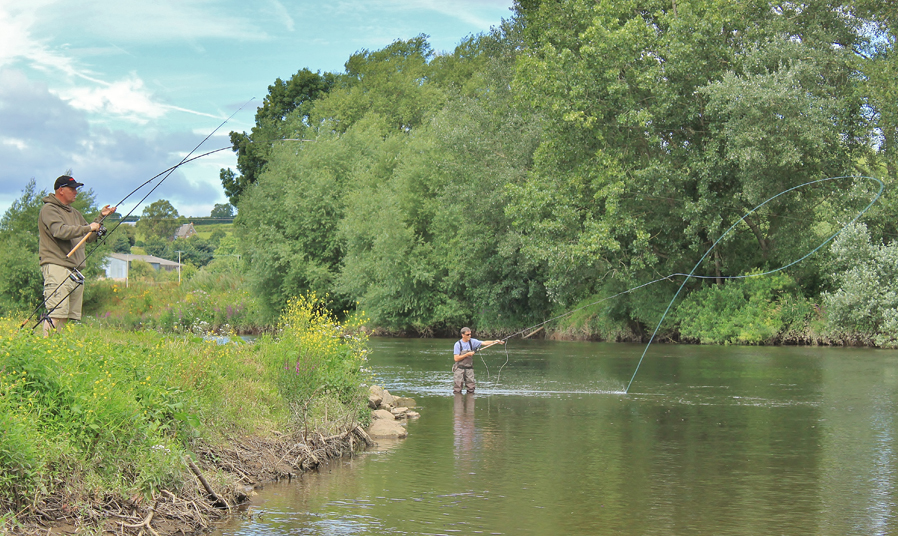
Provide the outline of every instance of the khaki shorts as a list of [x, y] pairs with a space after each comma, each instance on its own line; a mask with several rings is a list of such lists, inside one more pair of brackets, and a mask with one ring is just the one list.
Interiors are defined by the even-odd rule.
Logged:
[[52, 264], [41, 265], [44, 282], [44, 288], [45, 306], [49, 312], [50, 318], [66, 318], [80, 321], [83, 298], [84, 286], [74, 281], [69, 277], [72, 272], [67, 268]]

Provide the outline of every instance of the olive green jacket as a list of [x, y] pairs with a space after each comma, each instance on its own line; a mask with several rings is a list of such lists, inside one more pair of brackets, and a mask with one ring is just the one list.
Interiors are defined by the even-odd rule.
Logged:
[[[39, 253], [40, 265], [53, 264], [71, 268], [82, 268], [85, 260], [85, 251], [83, 246], [69, 258], [65, 257], [81, 239], [91, 231], [90, 226], [80, 212], [70, 206], [63, 204], [51, 193], [43, 199], [44, 204], [40, 211], [38, 226], [39, 230]], [[92, 233], [88, 241], [96, 241], [96, 233]], [[101, 221], [99, 215], [96, 221]]]

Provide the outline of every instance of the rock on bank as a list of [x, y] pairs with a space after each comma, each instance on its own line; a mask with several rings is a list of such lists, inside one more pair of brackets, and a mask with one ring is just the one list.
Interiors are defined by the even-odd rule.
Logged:
[[411, 410], [417, 406], [415, 400], [411, 398], [395, 397], [382, 387], [374, 385], [369, 388], [368, 404], [372, 410], [372, 422], [367, 431], [368, 435], [373, 439], [398, 439], [407, 437], [408, 433], [406, 425], [409, 419], [413, 419], [420, 416], [418, 412]]

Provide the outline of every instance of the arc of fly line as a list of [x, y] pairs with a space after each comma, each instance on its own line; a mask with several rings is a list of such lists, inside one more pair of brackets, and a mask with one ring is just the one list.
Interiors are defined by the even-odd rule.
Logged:
[[807, 254], [781, 267], [761, 273], [738, 276], [721, 277], [720, 279], [742, 279], [752, 277], [759, 277], [772, 274], [786, 269], [802, 261], [818, 251], [840, 234], [849, 226], [855, 222], [872, 207], [881, 196], [885, 186], [883, 182], [877, 178], [864, 176], [840, 176], [806, 182], [783, 191], [769, 198], [749, 211], [738, 220], [721, 235], [704, 254], [688, 274], [676, 274], [686, 276], [675, 294], [671, 299], [656, 326], [639, 360], [632, 376], [623, 394], [627, 394], [649, 349], [667, 314], [678, 296], [690, 278], [712, 278], [707, 276], [695, 276], [694, 273], [715, 247], [737, 226], [753, 213], [777, 198], [804, 187], [829, 181], [852, 179], [861, 179], [875, 181], [879, 186], [879, 190], [866, 207], [840, 228]]
[[[544, 321], [525, 328], [500, 340], [507, 341], [516, 336], [528, 333], [532, 335], [547, 324], [606, 301], [611, 300], [662, 281], [670, 280], [675, 277], [684, 277], [677, 291], [669, 303], [645, 347], [632, 376], [623, 394], [627, 394], [650, 347], [671, 307], [689, 279], [725, 279], [734, 280], [765, 276], [784, 270], [799, 263], [817, 252], [867, 212], [881, 197], [885, 186], [882, 181], [874, 177], [855, 175], [847, 175], [809, 181], [787, 189], [767, 199], [747, 212], [721, 235], [703, 255], [689, 273], [674, 273], [648, 282], [570, 310]], [[730, 232], [752, 214], [777, 198], [805, 187], [830, 181], [846, 180], [849, 179], [861, 179], [876, 182], [880, 188], [864, 209], [857, 213], [854, 217], [807, 254], [781, 267], [761, 273], [732, 276], [702, 276], [694, 273], [709, 254]], [[505, 344], [506, 360], [502, 367], [508, 363], [508, 345]], [[481, 359], [489, 375], [489, 369], [482, 355]]]

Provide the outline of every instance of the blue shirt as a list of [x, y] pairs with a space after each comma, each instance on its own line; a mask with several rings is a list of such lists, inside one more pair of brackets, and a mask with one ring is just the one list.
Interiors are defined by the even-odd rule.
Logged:
[[469, 341], [470, 347], [468, 347], [468, 343], [464, 343], [465, 350], [463, 352], [462, 347], [463, 344], [461, 340], [457, 341], [454, 346], [454, 355], [460, 355], [469, 351], [475, 351], [482, 346], [483, 342], [472, 337]]

